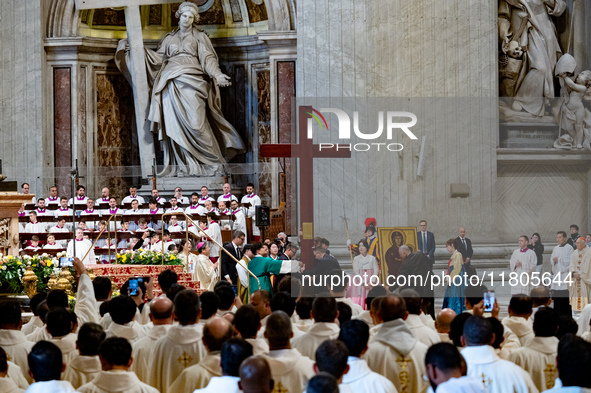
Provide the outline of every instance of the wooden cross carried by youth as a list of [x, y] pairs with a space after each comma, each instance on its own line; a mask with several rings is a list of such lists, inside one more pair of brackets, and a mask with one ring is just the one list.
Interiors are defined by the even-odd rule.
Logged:
[[138, 141], [141, 164], [142, 176], [147, 177], [151, 173], [153, 156], [155, 157], [154, 139], [150, 127], [150, 123], [146, 121], [149, 108], [149, 88], [145, 63], [140, 6], [175, 3], [179, 0], [74, 0], [77, 10], [121, 7], [125, 8], [125, 18], [128, 41], [130, 46], [131, 66], [130, 70], [133, 84], [133, 93], [135, 114], [138, 136]]
[[314, 230], [313, 223], [314, 219], [313, 168], [313, 158], [350, 158], [351, 154], [350, 145], [343, 145], [323, 146], [313, 143], [312, 139], [308, 139], [308, 119], [312, 118], [311, 114], [314, 108], [307, 106], [300, 106], [298, 111], [299, 129], [299, 144], [262, 144], [260, 147], [260, 156], [265, 157], [276, 157], [299, 158], [299, 171], [300, 175], [299, 188], [299, 214], [303, 236], [301, 242], [301, 258], [305, 265], [306, 269], [313, 269], [314, 259], [312, 250], [314, 235]]

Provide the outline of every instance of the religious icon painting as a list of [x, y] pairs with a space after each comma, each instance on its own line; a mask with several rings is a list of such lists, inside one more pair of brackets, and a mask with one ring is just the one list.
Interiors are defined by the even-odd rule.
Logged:
[[402, 260], [399, 253], [400, 246], [407, 245], [413, 252], [418, 249], [417, 234], [417, 227], [378, 227], [379, 253], [379, 259], [382, 283], [386, 285], [386, 278], [389, 276], [398, 276], [402, 264]]

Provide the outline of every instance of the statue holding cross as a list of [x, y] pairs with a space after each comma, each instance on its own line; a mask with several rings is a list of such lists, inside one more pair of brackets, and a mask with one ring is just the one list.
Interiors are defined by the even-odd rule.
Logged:
[[236, 130], [222, 115], [219, 87], [230, 86], [230, 78], [221, 72], [217, 55], [207, 35], [195, 27], [199, 17], [199, 7], [191, 2], [183, 2], [175, 15], [179, 18], [179, 28], [165, 36], [156, 52], [143, 47], [142, 31], [139, 9], [140, 5], [174, 3], [170, 0], [76, 0], [78, 9], [124, 6], [125, 10], [128, 39], [120, 41], [115, 57], [116, 64], [133, 87], [137, 129], [143, 177], [148, 176], [155, 156], [154, 133], [158, 138], [163, 154], [163, 164], [159, 176], [213, 175], [222, 172], [226, 161], [245, 151], [244, 144]]

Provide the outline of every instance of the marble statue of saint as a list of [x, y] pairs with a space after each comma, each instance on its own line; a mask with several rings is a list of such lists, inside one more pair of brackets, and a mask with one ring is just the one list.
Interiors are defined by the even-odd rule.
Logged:
[[[561, 57], [556, 66], [555, 74], [559, 77], [561, 88], [561, 104], [560, 109], [557, 114], [557, 119], [561, 135], [555, 143], [554, 147], [562, 149], [591, 149], [591, 112], [588, 107], [591, 103], [591, 71], [587, 70], [580, 72], [575, 78], [574, 71], [576, 68], [576, 61], [570, 54], [566, 54]], [[567, 133], [562, 134], [563, 130]]]
[[[156, 53], [145, 47], [145, 56], [149, 82], [152, 88], [148, 120], [152, 122], [152, 130], [157, 134], [164, 157], [163, 168], [159, 176], [214, 175], [226, 161], [245, 150], [244, 144], [237, 132], [222, 114], [219, 87], [230, 86], [230, 78], [221, 72], [217, 55], [208, 36], [195, 26], [199, 18], [198, 6], [189, 2], [185, 2], [180, 5], [176, 15], [179, 20], [179, 28], [163, 38]], [[127, 40], [121, 40], [116, 55], [116, 62], [120, 70], [129, 77]]]
[[562, 52], [558, 40], [554, 23], [552, 17], [560, 16], [566, 9], [565, 0], [499, 0], [498, 18], [499, 36], [503, 53], [509, 55], [509, 51], [517, 46], [523, 49], [523, 60], [514, 84], [511, 88], [514, 97], [512, 109], [516, 111], [524, 111], [536, 116], [544, 116], [546, 100], [555, 98], [553, 73], [556, 63]]

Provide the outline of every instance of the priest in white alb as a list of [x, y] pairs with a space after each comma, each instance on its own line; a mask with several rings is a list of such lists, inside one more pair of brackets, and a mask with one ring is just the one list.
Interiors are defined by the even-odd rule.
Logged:
[[569, 273], [570, 264], [573, 251], [573, 247], [567, 243], [567, 234], [563, 231], [557, 232], [557, 243], [552, 252], [550, 263], [551, 264], [552, 280], [550, 287], [552, 293], [553, 303], [553, 308], [561, 315], [571, 315], [572, 311], [570, 304], [570, 299], [568, 288], [568, 284], [565, 282]]
[[527, 345], [512, 352], [508, 360], [509, 360], [521, 367], [529, 374], [539, 391], [544, 391], [554, 387], [557, 376], [556, 359], [559, 340], [555, 337], [558, 327], [559, 315], [552, 308], [541, 308], [536, 314], [533, 326], [535, 337], [530, 340]]
[[539, 392], [528, 373], [520, 367], [509, 361], [501, 359], [496, 353], [491, 344], [494, 340], [494, 334], [492, 324], [485, 318], [481, 316], [472, 316], [466, 320], [463, 330], [461, 341], [465, 347], [461, 352], [467, 364], [467, 375], [477, 378], [482, 381], [488, 393], [504, 393], [508, 392], [521, 393], [537, 393]]
[[292, 346], [296, 349], [303, 355], [308, 357], [313, 360], [315, 359], [315, 353], [317, 348], [326, 340], [332, 340], [337, 338], [339, 333], [338, 317], [339, 313], [335, 299], [331, 297], [318, 297], [313, 300], [312, 309], [310, 313], [314, 323], [305, 334], [292, 340]]
[[84, 233], [81, 228], [77, 228], [75, 232], [75, 236], [76, 236], [74, 240], [69, 241], [66, 253], [66, 257], [76, 257], [82, 260], [85, 265], [94, 264], [96, 263], [96, 259], [94, 251], [92, 248], [92, 242], [89, 240], [84, 238]]
[[166, 335], [160, 338], [156, 343], [148, 371], [149, 379], [149, 384], [162, 393], [169, 393], [168, 388], [183, 371], [190, 366], [198, 363], [206, 354], [202, 342], [203, 327], [198, 324], [200, 309], [199, 296], [192, 290], [182, 290], [174, 297], [174, 312], [179, 324], [171, 327]]
[[293, 335], [291, 320], [289, 316], [283, 311], [275, 311], [268, 318], [266, 324], [266, 329], [264, 334], [269, 343], [270, 352], [260, 355], [268, 362], [275, 385], [274, 391], [285, 393], [299, 393], [304, 391], [308, 380], [315, 375], [314, 368], [314, 362], [307, 357], [300, 354], [298, 350], [291, 348], [290, 340]]
[[213, 377], [221, 377], [222, 373], [221, 364], [221, 349], [223, 344], [232, 337], [234, 330], [231, 324], [226, 319], [218, 317], [211, 317], [205, 325], [203, 329], [203, 345], [207, 351], [207, 355], [201, 359], [199, 363], [189, 367], [184, 370], [169, 387], [169, 392], [180, 393], [191, 393], [196, 389], [201, 389], [207, 386]]
[[532, 286], [532, 273], [536, 270], [537, 258], [535, 252], [527, 247], [529, 240], [527, 236], [523, 235], [519, 237], [519, 249], [515, 250], [512, 255], [510, 261], [510, 273], [517, 273], [517, 282], [515, 285], [511, 284], [511, 294], [524, 294], [529, 296]]
[[395, 386], [398, 392], [421, 393], [427, 389], [427, 385], [423, 377], [425, 370], [424, 362], [427, 346], [416, 339], [404, 321], [408, 314], [404, 299], [396, 295], [390, 295], [379, 299], [378, 309], [379, 319], [383, 321], [380, 325], [365, 355], [366, 360], [370, 369], [388, 378]]
[[569, 286], [570, 298], [570, 303], [573, 311], [578, 312], [582, 311], [589, 302], [589, 297], [591, 286], [591, 248], [587, 246], [584, 237], [580, 237], [575, 241], [576, 249], [573, 251], [569, 268], [569, 272], [571, 273], [571, 285]]

